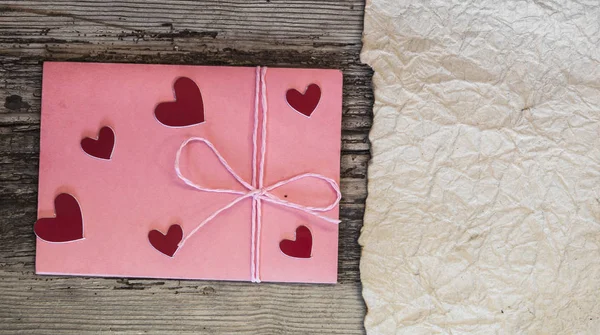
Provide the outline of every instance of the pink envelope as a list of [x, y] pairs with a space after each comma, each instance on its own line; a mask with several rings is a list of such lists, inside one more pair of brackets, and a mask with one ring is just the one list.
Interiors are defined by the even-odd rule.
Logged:
[[342, 87], [342, 73], [337, 70], [308, 69], [74, 63], [46, 62], [43, 77], [38, 216], [34, 229], [37, 235], [36, 273], [43, 274], [287, 282], [335, 283], [337, 279], [338, 218]]

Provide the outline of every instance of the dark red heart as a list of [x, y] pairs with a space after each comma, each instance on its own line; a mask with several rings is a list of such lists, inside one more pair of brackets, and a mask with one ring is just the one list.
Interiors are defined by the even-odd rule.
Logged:
[[310, 117], [316, 108], [320, 100], [321, 96], [321, 91], [320, 87], [316, 84], [310, 84], [307, 88], [304, 94], [301, 93], [295, 89], [289, 89], [286, 94], [286, 98], [289, 105], [294, 109], [305, 116]]
[[176, 100], [171, 102], [161, 102], [155, 109], [155, 115], [157, 120], [166, 126], [179, 127], [188, 126], [204, 122], [204, 111], [202, 95], [198, 87], [194, 81], [186, 77], [181, 77], [176, 80], [174, 84], [174, 92]]
[[166, 235], [161, 232], [157, 230], [153, 230], [149, 232], [148, 237], [149, 241], [155, 249], [168, 256], [172, 257], [175, 253], [179, 247], [178, 244], [182, 240], [183, 236], [183, 231], [181, 227], [177, 224], [172, 224], [168, 230]]
[[280, 242], [280, 248], [283, 253], [289, 256], [299, 258], [310, 258], [312, 250], [312, 235], [309, 229], [305, 226], [299, 226], [296, 230], [296, 237], [295, 241], [285, 239]]
[[113, 131], [110, 127], [106, 126], [101, 128], [98, 134], [98, 138], [94, 139], [87, 137], [81, 140], [81, 146], [84, 151], [90, 155], [94, 157], [107, 160], [111, 158], [113, 152], [115, 140], [115, 135]]
[[34, 233], [41, 239], [50, 242], [66, 242], [83, 239], [83, 220], [79, 204], [75, 198], [71, 194], [62, 193], [55, 197], [55, 212], [56, 214], [54, 218], [39, 218], [34, 225]]

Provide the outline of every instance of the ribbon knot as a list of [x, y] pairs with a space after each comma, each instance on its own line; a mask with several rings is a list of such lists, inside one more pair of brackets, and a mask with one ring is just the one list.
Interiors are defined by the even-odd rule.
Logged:
[[261, 198], [267, 193], [266, 189], [262, 188], [263, 189], [254, 189], [254, 190], [250, 192], [255, 199]]
[[[223, 212], [245, 199], [252, 198], [252, 223], [251, 278], [253, 282], [260, 282], [260, 237], [262, 222], [262, 201], [301, 211], [312, 215], [324, 221], [338, 225], [340, 221], [320, 214], [322, 212], [326, 212], [336, 207], [341, 199], [341, 192], [336, 181], [320, 174], [312, 173], [305, 173], [280, 181], [269, 186], [263, 186], [266, 148], [266, 137], [267, 105], [265, 77], [267, 68], [256, 67], [256, 74], [255, 103], [253, 142], [252, 183], [248, 183], [235, 172], [211, 142], [204, 138], [196, 137], [189, 138], [182, 143], [177, 152], [174, 166], [177, 176], [186, 184], [200, 191], [219, 193], [237, 194], [239, 196], [229, 203], [216, 211], [200, 223], [186, 236], [179, 242], [179, 247], [183, 246], [187, 240], [206, 224]], [[202, 186], [190, 180], [181, 173], [180, 164], [181, 152], [192, 142], [202, 142], [214, 153], [222, 165], [246, 191], [231, 189], [211, 188]], [[336, 199], [326, 206], [308, 206], [281, 199], [271, 192], [280, 187], [306, 178], [313, 178], [327, 182], [336, 195]], [[262, 110], [262, 121], [260, 125], [262, 130], [260, 148], [257, 144], [259, 125], [259, 94]]]

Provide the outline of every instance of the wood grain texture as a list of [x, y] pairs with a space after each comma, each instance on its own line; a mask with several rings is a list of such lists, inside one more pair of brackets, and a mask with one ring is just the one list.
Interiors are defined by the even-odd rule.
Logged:
[[[261, 1], [231, 0], [192, 1], [136, 0], [119, 1], [85, 0], [30, 1], [0, 1], [0, 334], [93, 334], [100, 333], [133, 334], [362, 334], [365, 309], [362, 299], [358, 266], [360, 250], [357, 240], [362, 223], [366, 193], [366, 173], [369, 156], [368, 132], [371, 124], [372, 91], [370, 69], [359, 62], [364, 2], [357, 0], [265, 0]], [[344, 70], [344, 80], [341, 185], [342, 190], [339, 267], [339, 285], [265, 284], [200, 281], [82, 278], [39, 276], [34, 274], [35, 239], [32, 229], [36, 216], [42, 62], [47, 60], [109, 62], [337, 68]]]

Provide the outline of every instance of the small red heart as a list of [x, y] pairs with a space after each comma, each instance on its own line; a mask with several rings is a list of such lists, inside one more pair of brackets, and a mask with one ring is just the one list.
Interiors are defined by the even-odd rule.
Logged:
[[296, 230], [296, 240], [289, 240], [285, 239], [280, 242], [280, 248], [283, 253], [289, 256], [299, 258], [310, 258], [312, 250], [312, 235], [309, 229], [305, 226], [299, 226]]
[[148, 237], [149, 241], [155, 249], [168, 256], [173, 257], [173, 256], [179, 247], [178, 244], [182, 240], [183, 236], [183, 231], [181, 227], [177, 224], [172, 224], [168, 230], [166, 235], [161, 232], [157, 230], [153, 230], [149, 232]]
[[101, 128], [98, 134], [98, 138], [94, 139], [87, 137], [81, 140], [81, 146], [84, 151], [88, 154], [94, 157], [107, 160], [111, 158], [113, 152], [115, 140], [115, 135], [113, 130], [110, 127], [106, 126]]
[[174, 127], [183, 127], [198, 124], [204, 122], [204, 111], [202, 95], [198, 87], [194, 81], [186, 77], [181, 77], [176, 80], [174, 84], [174, 92], [176, 100], [171, 102], [163, 102], [157, 105], [155, 112], [156, 119], [164, 125]]
[[294, 109], [305, 116], [310, 117], [316, 108], [320, 100], [321, 96], [321, 91], [320, 87], [316, 84], [311, 84], [306, 88], [304, 95], [295, 89], [289, 89], [286, 94], [286, 98], [289, 105]]
[[79, 204], [75, 198], [71, 194], [62, 193], [55, 197], [55, 212], [56, 214], [54, 218], [39, 218], [34, 225], [34, 233], [41, 239], [50, 242], [66, 242], [83, 239], [83, 220]]

